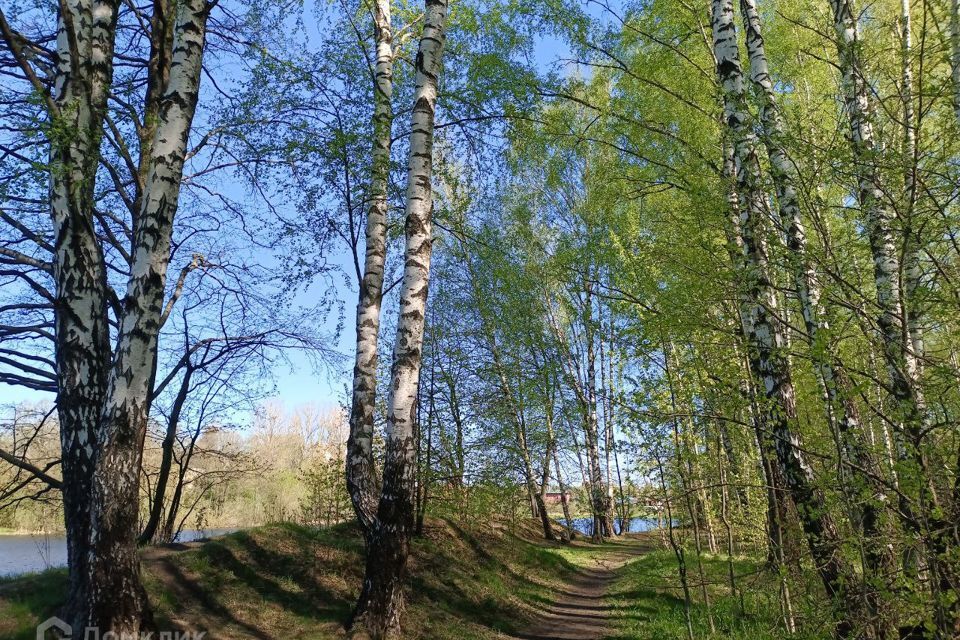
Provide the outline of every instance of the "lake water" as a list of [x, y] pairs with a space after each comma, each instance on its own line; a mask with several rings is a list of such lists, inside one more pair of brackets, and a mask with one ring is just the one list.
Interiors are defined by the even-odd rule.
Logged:
[[[0, 535], [0, 576], [7, 576], [30, 572], [42, 571], [49, 568], [66, 566], [67, 560], [66, 538], [61, 535]], [[235, 531], [235, 529], [210, 529], [208, 530], [185, 530], [181, 532], [177, 542], [188, 542], [203, 538], [216, 536]]]
[[[628, 532], [633, 533], [645, 532], [656, 529], [658, 525], [657, 521], [653, 519], [643, 518], [632, 518], [629, 522]], [[590, 536], [593, 532], [593, 518], [573, 518], [573, 529], [584, 535]], [[564, 526], [565, 520], [561, 517], [557, 522]], [[618, 519], [617, 524], [617, 531], [620, 531], [620, 523]]]

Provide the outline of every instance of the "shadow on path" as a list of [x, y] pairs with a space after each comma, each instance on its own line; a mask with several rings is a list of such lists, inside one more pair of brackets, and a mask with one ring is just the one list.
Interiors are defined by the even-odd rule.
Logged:
[[629, 539], [610, 543], [601, 549], [591, 565], [577, 570], [569, 579], [564, 589], [554, 591], [554, 600], [543, 603], [542, 607], [528, 628], [513, 636], [522, 640], [599, 640], [612, 634], [610, 622], [616, 607], [607, 604], [605, 600], [617, 575], [617, 570], [635, 558], [648, 552], [651, 546], [645, 540]]

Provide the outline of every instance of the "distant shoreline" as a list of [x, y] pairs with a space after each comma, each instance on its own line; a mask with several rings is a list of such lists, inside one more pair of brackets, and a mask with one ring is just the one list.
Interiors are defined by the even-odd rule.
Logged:
[[43, 530], [39, 531], [35, 530], [5, 528], [0, 528], [0, 536], [11, 536], [15, 535], [22, 536], [30, 535], [31, 536], [65, 536], [65, 532], [61, 529], [57, 530]]

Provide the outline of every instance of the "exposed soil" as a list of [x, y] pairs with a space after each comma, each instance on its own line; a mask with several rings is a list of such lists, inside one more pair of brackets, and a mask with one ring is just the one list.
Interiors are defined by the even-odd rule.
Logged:
[[595, 551], [588, 565], [577, 571], [562, 588], [555, 591], [554, 601], [545, 604], [534, 623], [524, 632], [515, 636], [524, 640], [600, 640], [613, 634], [611, 623], [614, 611], [606, 602], [611, 587], [617, 576], [617, 570], [635, 558], [648, 552], [651, 548], [650, 540], [639, 538], [627, 538], [606, 543]]

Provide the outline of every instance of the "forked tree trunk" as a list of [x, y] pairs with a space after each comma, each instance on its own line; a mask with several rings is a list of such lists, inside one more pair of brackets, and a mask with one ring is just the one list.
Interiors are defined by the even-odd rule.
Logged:
[[373, 4], [373, 17], [376, 42], [376, 61], [374, 69], [374, 96], [373, 135], [370, 186], [370, 199], [365, 228], [365, 259], [356, 317], [356, 349], [349, 433], [347, 447], [346, 480], [352, 504], [361, 525], [366, 531], [371, 525], [376, 513], [378, 485], [372, 447], [376, 404], [376, 380], [378, 357], [378, 345], [387, 238], [388, 192], [393, 119], [392, 100], [393, 49], [391, 15], [391, 0], [376, 0]]
[[842, 612], [836, 630], [839, 636], [848, 638], [855, 630], [848, 606], [848, 585], [855, 584], [853, 569], [842, 559], [838, 528], [831, 517], [799, 440], [794, 390], [786, 358], [782, 328], [777, 318], [777, 294], [771, 280], [766, 248], [765, 197], [761, 186], [759, 162], [756, 151], [756, 141], [747, 109], [734, 22], [732, 0], [712, 0], [712, 31], [718, 78], [723, 93], [724, 117], [733, 145], [733, 176], [739, 197], [740, 229], [743, 251], [743, 274], [747, 279], [747, 295], [744, 315], [749, 318], [750, 333], [747, 338], [751, 368], [758, 376], [765, 393], [763, 410], [767, 413], [769, 425], [773, 432], [777, 457], [783, 470], [817, 569], [829, 597]]
[[91, 508], [89, 580], [92, 586], [87, 595], [87, 625], [121, 634], [138, 633], [149, 607], [139, 579], [139, 558], [137, 552], [137, 524], [139, 516], [139, 475], [156, 361], [157, 343], [163, 305], [172, 231], [178, 201], [187, 142], [198, 97], [208, 8], [207, 0], [189, 0], [178, 8], [168, 79], [159, 102], [157, 127], [151, 149], [150, 165], [134, 230], [134, 258], [119, 322], [119, 336], [97, 434], [100, 451], [96, 459]]
[[96, 429], [106, 392], [110, 355], [106, 269], [94, 226], [94, 188], [108, 94], [112, 83], [114, 46], [118, 2], [107, 0], [73, 0], [59, 4], [54, 80], [51, 99], [47, 103], [50, 118], [58, 130], [70, 132], [68, 136], [50, 138], [50, 202], [54, 244], [53, 273], [55, 284], [55, 354], [58, 389], [57, 407], [60, 425], [64, 512], [70, 584], [65, 614], [75, 628], [81, 628], [87, 619], [86, 608], [90, 586], [87, 569], [91, 495], [97, 451]]
[[447, 0], [426, 0], [426, 13], [416, 61], [416, 75], [407, 178], [404, 269], [398, 321], [393, 356], [387, 418], [386, 447], [381, 494], [376, 517], [368, 534], [365, 578], [353, 621], [363, 625], [374, 638], [398, 638], [404, 605], [403, 590], [411, 535], [414, 523], [414, 486], [415, 458], [414, 426], [431, 258], [433, 137], [438, 78], [445, 37]]

